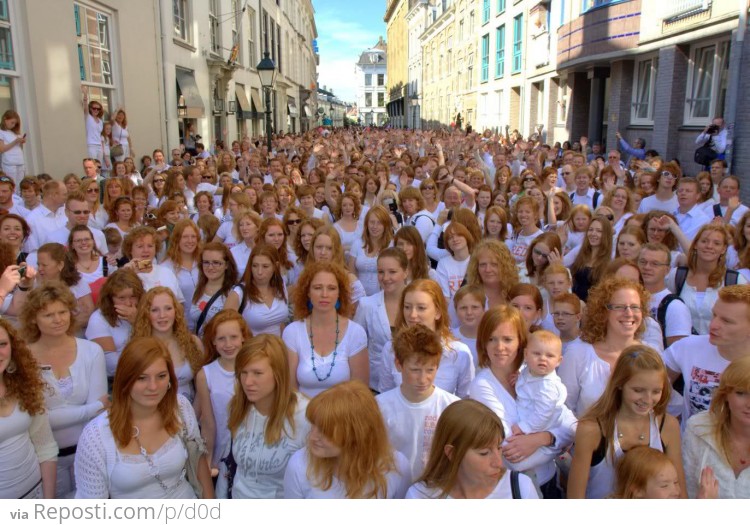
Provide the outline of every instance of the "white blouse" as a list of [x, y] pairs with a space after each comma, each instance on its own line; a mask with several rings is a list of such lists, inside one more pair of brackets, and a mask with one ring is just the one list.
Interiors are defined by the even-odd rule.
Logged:
[[353, 320], [365, 330], [368, 340], [368, 348], [370, 367], [370, 375], [369, 384], [371, 389], [378, 391], [380, 383], [380, 376], [383, 350], [392, 340], [392, 332], [385, 306], [384, 292], [381, 291], [371, 296], [363, 297], [360, 302]]

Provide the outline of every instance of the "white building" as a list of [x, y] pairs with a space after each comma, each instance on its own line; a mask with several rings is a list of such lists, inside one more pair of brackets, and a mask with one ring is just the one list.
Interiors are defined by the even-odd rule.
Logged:
[[363, 125], [381, 125], [385, 123], [387, 116], [385, 100], [386, 100], [386, 44], [381, 37], [374, 47], [363, 52], [360, 56], [355, 68], [355, 72], [357, 76], [357, 105], [359, 109], [360, 118]]

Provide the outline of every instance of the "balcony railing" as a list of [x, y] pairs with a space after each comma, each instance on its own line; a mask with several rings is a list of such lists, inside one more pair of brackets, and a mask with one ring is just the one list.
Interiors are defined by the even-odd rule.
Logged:
[[679, 20], [709, 10], [711, 6], [712, 0], [667, 0], [662, 7], [662, 19], [668, 22]]

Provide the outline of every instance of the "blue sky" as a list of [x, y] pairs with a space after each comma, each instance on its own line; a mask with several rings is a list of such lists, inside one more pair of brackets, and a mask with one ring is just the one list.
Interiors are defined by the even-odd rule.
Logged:
[[383, 19], [385, 12], [385, 0], [313, 0], [320, 58], [320, 65], [318, 66], [319, 84], [333, 90], [335, 95], [348, 102], [356, 102], [355, 94], [356, 82], [354, 71], [355, 64], [362, 52], [377, 43], [379, 35], [386, 39], [386, 27]]

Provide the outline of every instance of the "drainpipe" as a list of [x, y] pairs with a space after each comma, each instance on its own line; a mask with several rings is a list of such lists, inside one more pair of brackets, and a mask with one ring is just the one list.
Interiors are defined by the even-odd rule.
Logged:
[[728, 88], [727, 99], [732, 102], [727, 107], [728, 113], [725, 120], [728, 125], [728, 134], [727, 147], [725, 157], [728, 167], [728, 173], [732, 173], [733, 155], [733, 146], [738, 102], [740, 78], [740, 69], [742, 62], [743, 49], [746, 30], [747, 26], [748, 0], [738, 0], [739, 8], [739, 19], [738, 26], [735, 37], [735, 43], [730, 50], [730, 61], [735, 63], [736, 67], [730, 69], [733, 73], [731, 77], [731, 81]]
[[161, 10], [161, 3], [157, 0], [154, 3], [155, 15], [159, 25], [160, 37], [157, 41], [157, 47], [160, 52], [161, 58], [161, 66], [160, 81], [158, 84], [159, 96], [163, 104], [160, 105], [160, 118], [163, 123], [160, 130], [161, 138], [161, 149], [167, 150], [169, 148], [168, 139], [168, 105], [166, 93], [167, 71], [167, 34], [165, 30], [165, 20]]

